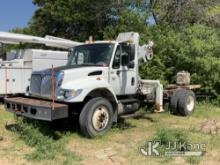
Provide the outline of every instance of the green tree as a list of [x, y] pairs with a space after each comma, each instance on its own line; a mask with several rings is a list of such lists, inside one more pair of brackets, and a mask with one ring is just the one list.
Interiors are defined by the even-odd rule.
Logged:
[[142, 35], [146, 34], [147, 32], [146, 18], [147, 18], [146, 14], [140, 13], [141, 12], [132, 11], [127, 9], [120, 13], [120, 15], [117, 19], [117, 23], [114, 25], [110, 25], [105, 27], [104, 32], [103, 34], [105, 39], [115, 39], [120, 32], [126, 32], [130, 31], [139, 32], [141, 36]]
[[119, 10], [123, 5], [120, 1], [112, 0], [93, 0], [95, 1], [86, 0], [33, 0], [33, 3], [39, 7], [35, 13], [30, 23], [30, 28], [33, 34], [40, 36], [43, 36], [47, 34], [66, 38], [75, 40], [84, 41], [91, 35], [96, 39], [102, 39], [104, 27], [109, 24], [112, 20], [112, 16], [117, 14]]
[[220, 94], [220, 32], [216, 29], [202, 25], [195, 25], [182, 29], [182, 31], [176, 31], [168, 27], [161, 26], [153, 27], [148, 31], [152, 32], [143, 38], [146, 42], [150, 39], [154, 41], [155, 45], [154, 49], [155, 57], [152, 61], [141, 66], [141, 76], [144, 78], [156, 79], [158, 78], [162, 80], [166, 83], [175, 83], [176, 73], [182, 70], [189, 71], [191, 74], [191, 79], [192, 83], [199, 84], [203, 85], [200, 91], [204, 94], [207, 94], [216, 97]]
[[207, 16], [206, 14], [209, 9], [214, 7], [220, 5], [220, 1], [218, 0], [169, 0], [163, 1], [165, 0], [150, 0], [150, 10], [153, 14], [157, 23], [160, 24], [166, 24], [170, 25], [175, 28], [181, 28], [187, 26], [194, 25], [192, 24], [206, 22], [207, 20]]

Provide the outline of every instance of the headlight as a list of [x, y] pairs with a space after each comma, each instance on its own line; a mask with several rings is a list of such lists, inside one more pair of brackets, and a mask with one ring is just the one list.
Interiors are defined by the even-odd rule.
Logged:
[[65, 90], [63, 91], [63, 95], [65, 99], [69, 99], [74, 98], [81, 94], [82, 90], [83, 89], [80, 89], [76, 90]]
[[64, 72], [60, 72], [57, 77], [57, 84], [58, 88], [61, 87], [63, 80], [64, 76]]

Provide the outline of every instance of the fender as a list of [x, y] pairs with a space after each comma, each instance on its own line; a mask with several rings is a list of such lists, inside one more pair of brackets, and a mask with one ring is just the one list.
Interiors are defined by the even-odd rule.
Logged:
[[70, 99], [66, 99], [62, 101], [72, 103], [77, 102], [82, 102], [86, 98], [89, 93], [97, 89], [106, 89], [110, 92], [111, 92], [114, 97], [116, 102], [118, 103], [118, 101], [116, 97], [115, 93], [113, 90], [111, 86], [105, 79], [94, 76], [90, 77], [87, 77], [71, 81], [71, 82], [66, 83], [61, 86], [61, 89], [66, 90], [81, 90], [83, 91], [79, 95], [74, 98]]

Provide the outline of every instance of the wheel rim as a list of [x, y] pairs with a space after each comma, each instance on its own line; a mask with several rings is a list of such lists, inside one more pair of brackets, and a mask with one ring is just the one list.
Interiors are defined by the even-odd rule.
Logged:
[[195, 103], [194, 101], [194, 97], [193, 96], [189, 96], [187, 99], [187, 107], [188, 111], [193, 111]]
[[97, 107], [97, 108], [94, 113], [92, 119], [93, 126], [96, 131], [101, 131], [105, 129], [108, 123], [109, 119], [109, 114], [107, 108], [104, 106], [101, 106]]

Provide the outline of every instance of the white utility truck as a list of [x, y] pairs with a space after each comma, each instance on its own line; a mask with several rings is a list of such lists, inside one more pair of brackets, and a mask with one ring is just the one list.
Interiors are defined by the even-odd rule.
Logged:
[[[6, 53], [6, 60], [1, 60], [0, 63], [0, 97], [7, 95], [23, 94], [27, 92], [29, 88], [30, 80], [32, 71], [36, 71], [44, 69], [51, 68], [52, 66], [56, 67], [66, 65], [68, 58], [68, 52], [66, 51], [44, 50], [40, 49], [17, 49]], [[57, 48], [68, 49], [80, 43], [72, 41], [54, 37], [50, 36], [47, 36], [44, 38], [27, 35], [19, 34], [4, 32], [0, 32], [0, 38], [1, 48], [3, 49], [4, 44], [19, 44], [26, 43], [43, 44], [52, 47]]]
[[[30, 92], [28, 97], [17, 97], [5, 98], [5, 109], [10, 112], [23, 116], [34, 119], [49, 121], [71, 117], [76, 114], [79, 115], [79, 122], [82, 133], [90, 138], [104, 133], [111, 128], [113, 122], [117, 122], [119, 116], [127, 114], [131, 114], [139, 110], [140, 107], [153, 102], [157, 112], [163, 111], [163, 100], [170, 101], [173, 112], [184, 116], [189, 115], [195, 110], [195, 94], [190, 90], [192, 86], [188, 84], [188, 78], [185, 84], [184, 79], [179, 78], [180, 83], [177, 85], [172, 85], [165, 90], [159, 80], [144, 80], [139, 77], [139, 64], [143, 61], [151, 60], [153, 56], [152, 48], [153, 44], [151, 41], [148, 45], [139, 46], [139, 33], [129, 32], [119, 34], [116, 41], [95, 41], [90, 40], [85, 43], [75, 47], [70, 50], [69, 59], [66, 66], [49, 69], [41, 71], [36, 71], [32, 73], [30, 87]], [[184, 73], [179, 75], [184, 77]]]
[[0, 96], [20, 94], [23, 94], [27, 92], [29, 88], [30, 80], [32, 71], [36, 71], [44, 69], [51, 68], [52, 64], [55, 67], [62, 66], [66, 64], [68, 59], [68, 52], [62, 51], [43, 50], [39, 49], [26, 49], [22, 50], [14, 50], [10, 52], [7, 53], [7, 60], [0, 63], [0, 84], [2, 84], [0, 87]]

